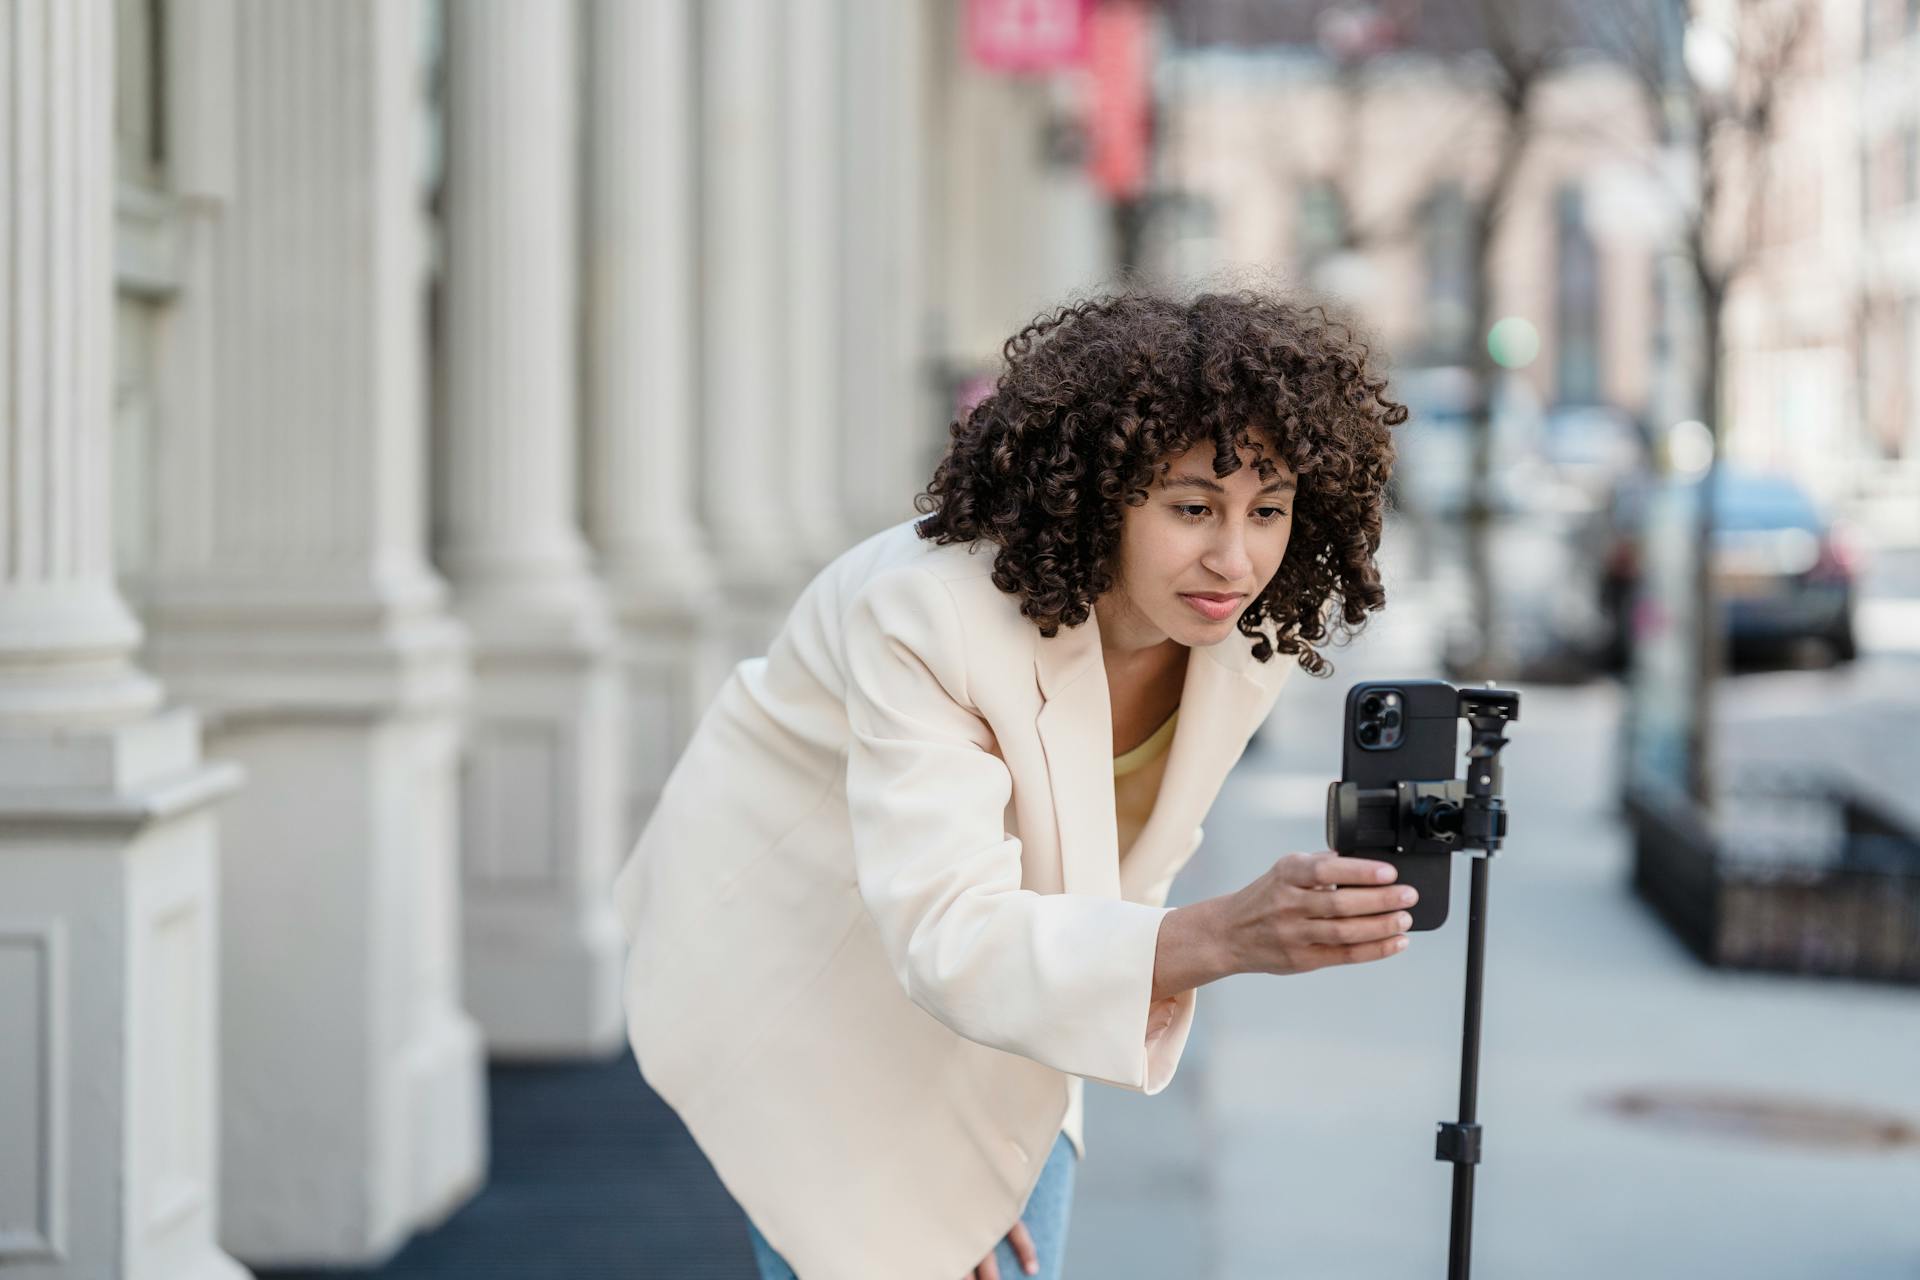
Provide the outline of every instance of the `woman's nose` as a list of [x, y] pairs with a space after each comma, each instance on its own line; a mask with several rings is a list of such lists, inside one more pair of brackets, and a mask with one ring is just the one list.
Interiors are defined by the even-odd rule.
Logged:
[[1229, 523], [1219, 536], [1205, 561], [1206, 567], [1221, 578], [1234, 582], [1244, 581], [1251, 573], [1251, 560], [1247, 550], [1244, 532], [1236, 525]]

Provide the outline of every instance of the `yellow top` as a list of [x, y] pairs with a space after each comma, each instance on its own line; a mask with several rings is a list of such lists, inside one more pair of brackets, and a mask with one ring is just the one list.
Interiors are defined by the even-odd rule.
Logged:
[[1177, 706], [1164, 723], [1139, 745], [1113, 759], [1113, 771], [1116, 778], [1131, 774], [1144, 766], [1164, 751], [1172, 739], [1178, 715]]
[[1164, 723], [1139, 745], [1113, 760], [1117, 834], [1119, 856], [1124, 859], [1147, 820], [1156, 800], [1168, 753], [1168, 747], [1174, 735], [1178, 714], [1177, 708]]

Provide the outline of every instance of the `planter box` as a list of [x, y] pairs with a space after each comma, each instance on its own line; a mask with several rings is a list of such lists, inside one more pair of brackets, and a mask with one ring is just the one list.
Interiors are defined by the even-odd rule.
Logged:
[[1920, 835], [1884, 808], [1836, 783], [1777, 775], [1750, 777], [1728, 792], [1717, 814], [1711, 816], [1680, 796], [1642, 791], [1628, 794], [1626, 807], [1634, 838], [1634, 888], [1706, 963], [1720, 967], [1920, 984]]

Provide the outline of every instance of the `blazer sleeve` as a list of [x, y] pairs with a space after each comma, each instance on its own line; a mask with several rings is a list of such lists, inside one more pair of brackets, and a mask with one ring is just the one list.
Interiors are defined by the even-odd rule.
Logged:
[[1193, 993], [1183, 993], [1172, 1026], [1150, 1027], [1152, 977], [1163, 906], [1083, 895], [1041, 894], [1021, 887], [1021, 844], [1002, 824], [1013, 781], [970, 694], [965, 626], [946, 584], [921, 568], [890, 571], [866, 585], [850, 604], [844, 623], [849, 730], [847, 793], [859, 892], [877, 928], [897, 980], [915, 1003], [961, 1036], [1103, 1084], [1153, 1094], [1169, 1083], [1192, 1020]]

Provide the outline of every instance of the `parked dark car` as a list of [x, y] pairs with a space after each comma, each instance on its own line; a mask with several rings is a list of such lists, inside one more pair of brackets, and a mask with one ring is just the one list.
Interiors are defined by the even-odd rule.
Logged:
[[[1802, 486], [1789, 476], [1723, 465], [1716, 483], [1714, 568], [1731, 644], [1740, 649], [1810, 639], [1825, 642], [1836, 662], [1850, 661], [1857, 655], [1853, 615], [1860, 558], [1853, 545]], [[1632, 644], [1631, 609], [1638, 581], [1647, 481], [1617, 488], [1602, 533], [1601, 609], [1608, 619], [1614, 665], [1625, 667]]]

